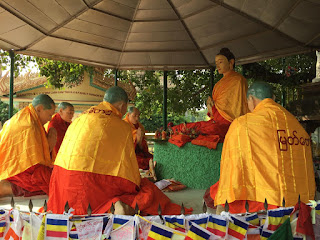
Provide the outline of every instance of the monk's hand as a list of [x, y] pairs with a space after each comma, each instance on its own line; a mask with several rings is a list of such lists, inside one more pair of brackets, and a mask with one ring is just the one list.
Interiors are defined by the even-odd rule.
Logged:
[[51, 153], [56, 144], [57, 140], [57, 133], [56, 129], [52, 127], [52, 128], [49, 129], [47, 136], [47, 138], [49, 146], [49, 150]]

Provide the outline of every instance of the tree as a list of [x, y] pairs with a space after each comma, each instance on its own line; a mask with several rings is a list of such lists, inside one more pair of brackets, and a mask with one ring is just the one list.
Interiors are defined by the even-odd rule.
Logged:
[[[3, 125], [8, 119], [9, 109], [9, 105], [7, 103], [0, 101], [0, 120], [2, 124]], [[13, 110], [13, 114], [15, 114], [19, 111], [18, 110], [14, 108]]]

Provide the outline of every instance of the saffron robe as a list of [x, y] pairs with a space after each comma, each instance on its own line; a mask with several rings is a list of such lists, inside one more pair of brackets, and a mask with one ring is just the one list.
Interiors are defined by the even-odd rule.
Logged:
[[245, 114], [249, 112], [248, 108], [247, 99], [247, 95], [248, 85], [246, 79], [240, 74], [234, 71], [229, 71], [231, 72], [226, 73], [223, 78], [218, 81], [213, 88], [212, 97], [215, 107], [221, 116], [228, 121], [231, 122], [236, 118]]
[[45, 130], [40, 121], [35, 111], [34, 107], [30, 103], [30, 105], [21, 110], [5, 123], [0, 133], [0, 180], [6, 179], [13, 184], [13, 194], [20, 196], [31, 196], [35, 194], [48, 194], [48, 189], [51, 173], [50, 167], [53, 163], [49, 150], [49, 147]]
[[[187, 123], [186, 126], [188, 128], [195, 128], [200, 134], [205, 135], [218, 135], [220, 139], [220, 142], [223, 142], [226, 134], [228, 130], [229, 126], [234, 119], [248, 112], [247, 98], [246, 94], [247, 94], [248, 85], [246, 79], [240, 74], [234, 71], [230, 71], [221, 79], [215, 84], [212, 94], [212, 98], [214, 102], [212, 109], [212, 115], [208, 114], [211, 120], [207, 121], [203, 121], [192, 123]], [[184, 125], [183, 123], [172, 128], [174, 132], [182, 132]]]
[[222, 152], [219, 186], [217, 192], [211, 191], [211, 195], [216, 205], [224, 204], [226, 200], [230, 203], [239, 200], [248, 200], [263, 203], [266, 199], [269, 204], [277, 206], [281, 206], [284, 197], [286, 202], [286, 206], [292, 206], [296, 204], [299, 194], [302, 202], [308, 202], [310, 198], [314, 200], [315, 184], [311, 148], [311, 142], [310, 137], [292, 114], [271, 99], [265, 99], [256, 106], [254, 111], [236, 119], [232, 123], [226, 136]]
[[56, 129], [57, 133], [57, 140], [56, 144], [54, 148], [56, 153], [58, 153], [60, 147], [66, 132], [70, 124], [69, 122], [64, 121], [61, 117], [59, 113], [56, 113], [51, 120], [48, 125], [48, 130], [53, 127], [54, 128]]
[[[121, 115], [117, 109], [113, 107], [110, 103], [103, 102], [86, 111], [80, 116], [70, 125], [63, 141], [56, 159], [54, 168], [51, 179], [48, 205], [48, 209], [55, 213], [62, 213], [64, 210], [64, 206], [67, 200], [70, 207], [75, 208], [75, 214], [86, 214], [89, 202], [94, 213], [103, 213], [108, 211], [113, 203], [119, 200], [134, 208], [137, 203], [142, 213], [156, 215], [160, 203], [164, 214], [180, 214], [180, 206], [171, 203], [169, 198], [164, 195], [155, 185], [146, 179], [141, 179], [135, 154], [132, 133], [129, 125], [121, 120]], [[186, 208], [187, 213], [192, 211]]]
[[130, 126], [132, 131], [133, 141], [134, 141], [136, 157], [138, 162], [139, 168], [142, 169], [146, 170], [149, 169], [149, 160], [152, 159], [153, 159], [153, 155], [149, 153], [148, 146], [144, 135], [143, 137], [141, 145], [140, 147], [138, 143], [137, 142], [137, 136], [136, 136], [138, 127], [139, 128], [141, 128], [143, 134], [144, 132], [145, 134], [145, 130], [142, 124], [139, 122], [136, 124], [131, 123], [127, 114], [123, 121], [127, 122]]

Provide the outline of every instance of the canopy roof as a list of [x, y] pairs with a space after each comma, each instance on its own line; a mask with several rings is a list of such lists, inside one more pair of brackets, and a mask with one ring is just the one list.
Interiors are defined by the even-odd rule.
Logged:
[[235, 55], [238, 64], [253, 62], [270, 58], [306, 52], [320, 48], [320, 0], [172, 0], [0, 0], [0, 48], [7, 50], [12, 49], [19, 53], [104, 67], [123, 69], [173, 69], [206, 68], [214, 63], [214, 58], [221, 47], [229, 47]]

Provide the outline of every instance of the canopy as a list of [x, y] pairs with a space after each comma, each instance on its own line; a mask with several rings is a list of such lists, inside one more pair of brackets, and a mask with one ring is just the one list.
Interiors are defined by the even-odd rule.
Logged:
[[158, 0], [0, 0], [0, 48], [7, 50], [12, 49], [18, 53], [39, 56], [48, 58], [104, 67], [122, 69], [184, 69], [207, 68], [214, 64], [214, 58], [221, 47], [229, 47], [236, 57], [238, 65], [276, 57], [311, 51], [320, 48], [320, 0]]

